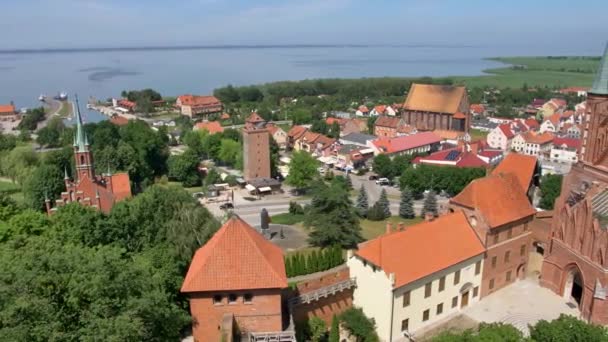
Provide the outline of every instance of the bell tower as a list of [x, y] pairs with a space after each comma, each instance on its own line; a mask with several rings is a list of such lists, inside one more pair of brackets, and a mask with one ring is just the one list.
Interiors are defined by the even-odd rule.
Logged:
[[76, 169], [76, 177], [78, 182], [85, 178], [94, 179], [94, 170], [92, 154], [91, 154], [87, 136], [84, 130], [81, 114], [79, 108], [79, 104], [77, 96], [75, 96], [75, 102], [73, 110], [74, 112], [76, 123], [76, 130], [73, 147], [74, 149], [74, 154]]
[[584, 120], [583, 146], [581, 150], [581, 160], [585, 165], [601, 166], [608, 169], [608, 43], [603, 54], [592, 88], [588, 92], [586, 111]]

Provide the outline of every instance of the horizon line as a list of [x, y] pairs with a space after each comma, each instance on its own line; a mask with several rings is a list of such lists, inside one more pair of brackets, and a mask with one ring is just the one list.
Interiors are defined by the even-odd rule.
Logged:
[[0, 49], [0, 54], [22, 54], [45, 53], [69, 53], [92, 52], [142, 51], [183, 50], [196, 50], [245, 49], [262, 49], [285, 48], [358, 48], [381, 47], [395, 48], [402, 47], [421, 48], [419, 47], [434, 48], [478, 48], [482, 46], [464, 44], [460, 45], [450, 44], [356, 44], [353, 43], [349, 44], [218, 44], [200, 45], [196, 44], [190, 45], [163, 45], [135, 46], [131, 47], [127, 46], [87, 47], [77, 47], [71, 48], [67, 47], [49, 48], [30, 48]]

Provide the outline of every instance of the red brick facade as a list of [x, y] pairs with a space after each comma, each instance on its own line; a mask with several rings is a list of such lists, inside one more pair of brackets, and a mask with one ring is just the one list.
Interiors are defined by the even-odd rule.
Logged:
[[608, 324], [608, 303], [606, 299], [606, 293], [608, 289], [608, 265], [606, 261], [606, 253], [608, 249], [608, 232], [606, 228], [606, 209], [603, 199], [608, 190], [608, 125], [606, 121], [608, 114], [608, 95], [599, 95], [588, 93], [586, 122], [580, 161], [565, 178], [562, 185], [562, 192], [555, 204], [554, 217], [551, 227], [551, 239], [542, 268], [541, 277], [541, 285], [566, 298], [570, 298], [578, 303], [583, 317], [595, 323]]
[[249, 180], [257, 178], [270, 178], [271, 175], [270, 164], [269, 134], [267, 129], [263, 128], [246, 127], [243, 131], [244, 151], [243, 150], [244, 170], [244, 176], [245, 180]]
[[[196, 293], [190, 294], [190, 308], [193, 319], [193, 335], [196, 342], [220, 341], [222, 332], [222, 321], [225, 314], [233, 314], [239, 332], [243, 334], [250, 332], [274, 332], [282, 330], [282, 314], [281, 289], [261, 289], [259, 290]], [[251, 295], [251, 302], [245, 302], [245, 294]], [[214, 302], [214, 296], [219, 296], [220, 302]], [[235, 301], [229, 303], [229, 299], [232, 294]]]

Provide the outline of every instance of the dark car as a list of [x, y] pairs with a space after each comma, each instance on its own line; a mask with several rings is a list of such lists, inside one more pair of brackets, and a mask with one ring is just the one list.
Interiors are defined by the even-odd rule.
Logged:
[[227, 202], [222, 204], [218, 207], [223, 210], [229, 209], [233, 209], [234, 207], [233, 203], [229, 202]]
[[378, 180], [378, 176], [376, 175], [371, 175], [367, 178], [370, 180]]

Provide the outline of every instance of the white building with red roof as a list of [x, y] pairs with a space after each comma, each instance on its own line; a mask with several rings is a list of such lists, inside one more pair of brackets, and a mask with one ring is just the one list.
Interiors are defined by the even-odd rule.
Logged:
[[514, 137], [515, 137], [515, 133], [511, 127], [511, 123], [504, 123], [499, 125], [491, 131], [486, 138], [487, 142], [490, 148], [499, 149], [505, 151], [509, 150], [511, 147], [511, 143]]
[[353, 296], [353, 305], [361, 308], [365, 315], [375, 320], [376, 330], [381, 341], [402, 341], [405, 332], [411, 334], [416, 332], [458, 312], [479, 300], [482, 277], [483, 258], [485, 249], [471, 224], [461, 210], [435, 219], [404, 228], [401, 224], [393, 230], [391, 224], [387, 224], [387, 233], [377, 238], [360, 244], [357, 251], [349, 253], [347, 263], [350, 270], [350, 276], [355, 278], [357, 284]]
[[479, 167], [488, 168], [498, 164], [502, 159], [503, 155], [503, 151], [495, 149], [487, 149], [485, 143], [480, 140], [475, 142], [467, 143], [463, 142], [457, 147], [436, 152], [424, 157], [418, 157], [414, 159], [413, 164], [416, 165], [420, 164], [429, 165], [447, 166], [463, 168], [470, 167]]
[[176, 101], [176, 107], [180, 108], [181, 114], [192, 118], [198, 116], [203, 116], [206, 118], [212, 114], [220, 114], [223, 109], [223, 105], [221, 101], [214, 96], [201, 96], [186, 94], [178, 97]]
[[389, 138], [384, 137], [369, 141], [367, 143], [370, 148], [374, 149], [374, 155], [382, 154], [386, 154], [391, 156], [408, 154], [432, 152], [438, 150], [441, 142], [441, 138], [432, 132], [421, 132], [416, 134]]
[[578, 162], [578, 155], [580, 150], [581, 144], [581, 140], [573, 138], [557, 138], [557, 137], [553, 139], [552, 145], [549, 156], [551, 161], [560, 163], [573, 164]]

